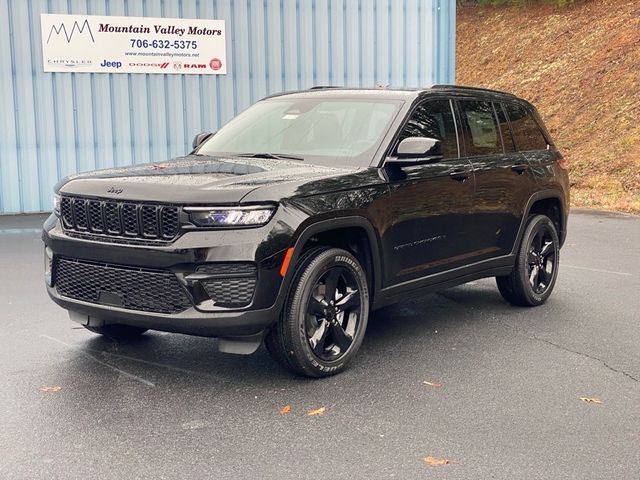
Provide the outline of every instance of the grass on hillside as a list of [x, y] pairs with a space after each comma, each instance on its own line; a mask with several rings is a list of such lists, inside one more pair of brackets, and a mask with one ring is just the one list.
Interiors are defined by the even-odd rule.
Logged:
[[640, 213], [640, 2], [633, 0], [594, 0], [569, 8], [558, 8], [546, 5], [522, 7], [488, 7], [466, 6], [458, 9], [457, 82], [464, 85], [484, 86], [512, 92], [529, 100], [536, 105], [554, 139], [569, 162], [573, 205]]

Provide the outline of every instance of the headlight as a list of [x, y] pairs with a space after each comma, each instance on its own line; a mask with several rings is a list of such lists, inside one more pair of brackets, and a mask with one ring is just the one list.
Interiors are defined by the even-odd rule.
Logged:
[[257, 226], [264, 225], [271, 219], [275, 210], [275, 206], [263, 205], [257, 206], [225, 207], [186, 207], [184, 210], [189, 213], [192, 222], [198, 226], [207, 227]]
[[61, 214], [60, 205], [61, 207], [61, 196], [56, 194], [55, 194], [53, 198], [53, 211], [55, 215], [60, 216]]

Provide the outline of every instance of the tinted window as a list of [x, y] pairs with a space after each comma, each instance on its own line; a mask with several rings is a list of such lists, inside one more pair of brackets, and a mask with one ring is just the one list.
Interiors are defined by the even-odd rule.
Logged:
[[501, 104], [494, 103], [494, 107], [496, 111], [499, 124], [502, 136], [502, 139], [505, 151], [508, 153], [516, 151], [512, 133], [506, 116], [504, 112]]
[[479, 101], [465, 100], [459, 102], [460, 109], [464, 130], [465, 128], [465, 144], [467, 156], [474, 156], [494, 154], [499, 154], [503, 153], [502, 144], [492, 104], [491, 102]]
[[196, 152], [201, 155], [224, 155], [270, 153], [299, 156], [309, 163], [327, 165], [335, 164], [368, 166], [373, 155], [381, 143], [390, 123], [395, 117], [401, 105], [398, 101], [331, 98], [312, 95], [306, 98], [285, 95], [256, 103], [226, 124]]
[[408, 137], [425, 137], [437, 139], [442, 141], [443, 154], [444, 158], [454, 158], [458, 157], [458, 150], [454, 119], [449, 100], [432, 100], [418, 106], [400, 135], [400, 141]]
[[515, 141], [517, 148], [521, 151], [542, 150], [547, 148], [547, 143], [540, 129], [535, 121], [530, 114], [522, 107], [518, 105], [506, 104], [505, 107], [510, 120]]

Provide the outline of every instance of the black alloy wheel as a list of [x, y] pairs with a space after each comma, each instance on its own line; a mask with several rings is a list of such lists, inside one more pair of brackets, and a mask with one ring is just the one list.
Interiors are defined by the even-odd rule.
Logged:
[[316, 283], [311, 293], [308, 303], [305, 327], [308, 341], [312, 350], [319, 359], [326, 361], [333, 361], [346, 354], [352, 344], [359, 325], [361, 301], [358, 284], [353, 273], [344, 267], [336, 266], [330, 268]]
[[293, 372], [311, 377], [323, 377], [336, 374], [345, 369], [356, 354], [362, 342], [366, 329], [369, 310], [369, 294], [366, 274], [357, 259], [349, 252], [338, 248], [316, 247], [303, 253], [297, 263], [280, 319], [268, 333], [266, 340], [267, 349], [278, 362]]
[[552, 235], [547, 225], [543, 225], [535, 234], [531, 242], [527, 255], [527, 274], [531, 287], [536, 294], [543, 294], [549, 287], [554, 277], [555, 269], [556, 246]]
[[502, 296], [512, 304], [520, 306], [535, 306], [540, 305], [546, 301], [552, 292], [556, 282], [558, 273], [560, 248], [557, 230], [553, 221], [544, 215], [532, 215], [528, 219], [512, 272], [507, 276], [496, 277], [497, 285]]

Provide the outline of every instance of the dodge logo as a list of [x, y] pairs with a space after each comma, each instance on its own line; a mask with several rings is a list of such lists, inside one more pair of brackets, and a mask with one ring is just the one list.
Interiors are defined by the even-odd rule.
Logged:
[[123, 189], [121, 188], [117, 188], [113, 186], [111, 186], [107, 191], [107, 193], [115, 194], [117, 195], [122, 193], [123, 191]]

